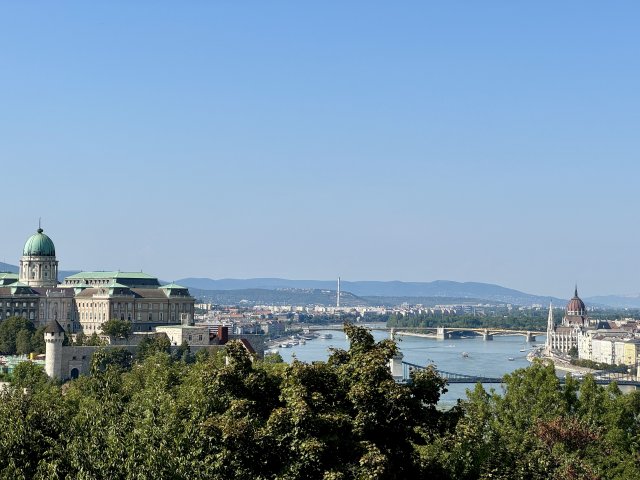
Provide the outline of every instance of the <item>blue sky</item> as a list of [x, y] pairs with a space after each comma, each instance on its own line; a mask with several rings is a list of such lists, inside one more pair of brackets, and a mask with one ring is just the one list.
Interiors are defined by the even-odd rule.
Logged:
[[428, 281], [439, 279], [492, 282], [534, 293], [569, 296], [576, 280], [583, 295], [640, 292], [640, 229], [636, 213], [640, 167], [640, 35], [637, 2], [438, 2], [118, 2], [3, 2], [0, 7], [0, 157], [4, 202], [0, 260], [16, 264], [25, 238], [37, 227], [38, 216], [55, 242], [62, 268], [144, 270], [168, 280], [189, 276], [230, 277], [277, 276], [291, 278]]

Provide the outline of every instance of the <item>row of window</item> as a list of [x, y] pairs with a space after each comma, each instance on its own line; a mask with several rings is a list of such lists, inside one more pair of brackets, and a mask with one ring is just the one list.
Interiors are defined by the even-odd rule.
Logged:
[[[13, 307], [21, 307], [26, 308], [28, 303], [31, 308], [34, 308], [35, 304], [34, 302], [13, 302]], [[7, 301], [6, 303], [6, 307], [10, 307], [12, 306], [11, 302]], [[0, 301], [0, 303], [0, 308], [2, 305]]]
[[[30, 311], [10, 310], [7, 309], [4, 314], [4, 317], [18, 316], [20, 317], [27, 318], [30, 320], [35, 320], [35, 313], [34, 311]], [[2, 318], [2, 310], [0, 310], [0, 318]]]
[[[135, 305], [138, 310], [166, 310], [166, 303], [144, 303], [140, 302]], [[190, 312], [190, 304], [186, 303], [179, 304], [171, 303], [170, 308], [171, 311], [175, 311]], [[113, 303], [113, 309], [118, 310], [129, 311], [133, 309], [133, 303]], [[97, 308], [106, 305], [105, 303], [81, 302], [79, 304], [79, 308]]]

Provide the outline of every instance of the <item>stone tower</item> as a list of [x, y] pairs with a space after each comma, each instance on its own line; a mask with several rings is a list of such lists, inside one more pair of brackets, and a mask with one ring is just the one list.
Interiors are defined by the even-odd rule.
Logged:
[[45, 355], [45, 371], [50, 378], [58, 379], [62, 379], [62, 346], [64, 339], [64, 330], [58, 322], [54, 318], [45, 326], [44, 334], [46, 346]]
[[36, 287], [55, 287], [58, 283], [57, 277], [58, 271], [58, 261], [56, 260], [55, 247], [51, 239], [43, 232], [42, 228], [38, 228], [37, 232], [26, 241], [20, 261], [19, 276], [19, 281], [24, 284]]

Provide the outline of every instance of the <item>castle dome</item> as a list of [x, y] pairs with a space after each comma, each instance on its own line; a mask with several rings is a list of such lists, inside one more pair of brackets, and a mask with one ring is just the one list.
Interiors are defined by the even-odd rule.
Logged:
[[45, 234], [41, 228], [38, 228], [37, 232], [28, 239], [27, 240], [24, 246], [23, 252], [23, 256], [44, 256], [55, 257], [55, 247], [53, 241]]
[[578, 297], [577, 286], [575, 290], [574, 297], [567, 303], [566, 311], [567, 315], [584, 316], [586, 311], [585, 303]]

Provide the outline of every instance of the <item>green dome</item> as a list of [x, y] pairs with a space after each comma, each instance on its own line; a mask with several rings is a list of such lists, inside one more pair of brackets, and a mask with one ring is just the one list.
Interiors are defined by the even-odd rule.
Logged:
[[26, 242], [23, 251], [23, 256], [55, 256], [55, 246], [51, 239], [45, 234], [41, 228], [39, 228], [36, 234], [32, 235]]

